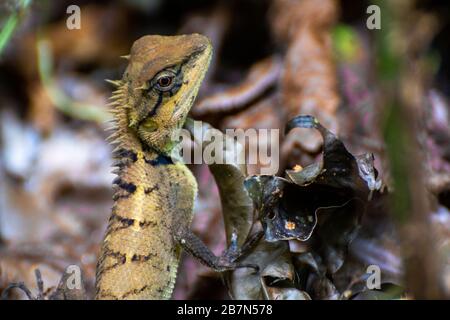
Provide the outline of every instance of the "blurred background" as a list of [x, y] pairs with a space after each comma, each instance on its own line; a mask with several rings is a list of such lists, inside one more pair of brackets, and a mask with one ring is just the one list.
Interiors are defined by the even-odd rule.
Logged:
[[[46, 291], [56, 286], [66, 265], [78, 264], [84, 272], [88, 292], [92, 297], [97, 255], [112, 205], [111, 148], [106, 142], [105, 123], [109, 118], [106, 106], [112, 88], [104, 79], [121, 79], [127, 61], [119, 57], [128, 54], [133, 41], [144, 35], [155, 34], [169, 35], [198, 32], [208, 36], [214, 45], [214, 58], [191, 114], [193, 118], [206, 121], [218, 128], [270, 128], [283, 130], [287, 121], [298, 114], [312, 114], [339, 136], [353, 154], [372, 152], [385, 189], [397, 191], [390, 198], [390, 211], [377, 207], [349, 251], [362, 266], [372, 263], [380, 265], [392, 284], [407, 283], [417, 297], [443, 297], [450, 294], [450, 130], [449, 122], [450, 72], [449, 46], [450, 8], [448, 1], [252, 0], [136, 0], [96, 1], [4, 0], [0, 7], [0, 292], [11, 282], [22, 281], [35, 290], [34, 268], [41, 269]], [[218, 255], [225, 248], [225, 237], [218, 191], [206, 165], [191, 166], [200, 184], [193, 229]], [[174, 295], [176, 299], [228, 298], [227, 292], [220, 277], [184, 255]], [[322, 139], [317, 133], [299, 129], [280, 139], [280, 173], [296, 165], [304, 166], [320, 158]], [[71, 4], [81, 8], [81, 28], [69, 30], [66, 23], [73, 12], [66, 13]], [[380, 10], [380, 29], [368, 29], [369, 5], [377, 5]], [[418, 250], [411, 256], [402, 256], [400, 248], [413, 243]], [[250, 174], [258, 172], [258, 165], [247, 167]], [[401, 263], [411, 258], [416, 268]], [[292, 252], [303, 244], [290, 243]], [[314, 298], [330, 298], [317, 293]], [[24, 297], [17, 291], [14, 298]]]

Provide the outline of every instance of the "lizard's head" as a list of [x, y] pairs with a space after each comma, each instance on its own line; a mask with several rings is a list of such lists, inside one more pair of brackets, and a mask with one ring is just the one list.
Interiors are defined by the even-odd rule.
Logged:
[[123, 79], [127, 87], [128, 97], [127, 109], [128, 126], [136, 131], [140, 139], [149, 146], [163, 153], [167, 153], [173, 148], [172, 136], [173, 132], [182, 126], [197, 94], [198, 90], [208, 68], [212, 53], [212, 47], [208, 38], [198, 34], [170, 36], [145, 36], [139, 39], [133, 44], [129, 58], [129, 64], [125, 72]]

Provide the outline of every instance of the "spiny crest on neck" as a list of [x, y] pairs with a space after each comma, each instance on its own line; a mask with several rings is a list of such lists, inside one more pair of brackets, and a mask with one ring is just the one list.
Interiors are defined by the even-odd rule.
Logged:
[[127, 87], [125, 82], [121, 80], [114, 81], [110, 80], [106, 80], [110, 83], [116, 86], [116, 90], [112, 92], [112, 96], [108, 99], [112, 100], [107, 104], [109, 111], [114, 117], [108, 122], [112, 125], [106, 130], [111, 131], [110, 135], [107, 139], [108, 142], [115, 145], [120, 144], [120, 140], [125, 136], [124, 132], [127, 126], [128, 126], [126, 114], [126, 109], [129, 108], [126, 97], [127, 95]]
[[121, 169], [125, 166], [128, 160], [136, 161], [136, 150], [133, 150], [138, 143], [138, 139], [129, 133], [129, 126], [127, 116], [127, 109], [131, 108], [128, 104], [127, 93], [128, 90], [126, 82], [122, 80], [108, 80], [106, 81], [113, 85], [117, 88], [112, 94], [110, 98], [111, 102], [108, 105], [109, 111], [113, 116], [112, 120], [109, 121], [110, 125], [107, 129], [110, 133], [107, 141], [114, 146], [113, 153], [113, 159], [115, 160], [112, 167], [118, 167], [112, 173], [119, 174]]

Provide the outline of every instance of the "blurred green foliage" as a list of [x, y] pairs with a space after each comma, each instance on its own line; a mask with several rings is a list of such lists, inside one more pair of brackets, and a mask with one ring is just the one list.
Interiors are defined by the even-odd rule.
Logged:
[[20, 20], [23, 16], [31, 3], [31, 0], [18, 0], [18, 9], [14, 10], [7, 18], [5, 22], [1, 27], [0, 36], [0, 54], [2, 54], [13, 34]]

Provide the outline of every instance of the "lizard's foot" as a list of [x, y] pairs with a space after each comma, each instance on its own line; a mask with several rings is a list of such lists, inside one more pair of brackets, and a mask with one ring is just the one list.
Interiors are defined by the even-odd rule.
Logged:
[[233, 231], [231, 239], [230, 245], [218, 259], [218, 264], [224, 266], [229, 265], [230, 269], [243, 268], [250, 268], [254, 269], [255, 273], [259, 271], [259, 266], [255, 264], [246, 264], [238, 263], [237, 261], [248, 253], [259, 241], [263, 234], [263, 232], [258, 232], [250, 236], [240, 249], [238, 248], [237, 241], [237, 234]]
[[22, 290], [26, 295], [29, 300], [44, 300], [43, 283], [41, 274], [39, 269], [35, 269], [35, 273], [38, 290], [38, 295], [35, 297], [28, 288], [23, 282], [15, 283], [10, 283], [3, 291], [0, 299], [3, 300], [7, 300], [10, 289], [11, 290], [16, 288]]
[[180, 229], [175, 232], [174, 236], [176, 241], [189, 253], [196, 258], [202, 263], [218, 272], [222, 272], [236, 269], [237, 268], [252, 268], [258, 272], [259, 268], [256, 264], [241, 264], [236, 261], [248, 252], [249, 249], [258, 241], [262, 234], [257, 234], [249, 238], [240, 250], [237, 244], [237, 235], [233, 233], [230, 246], [222, 255], [218, 256], [214, 255], [204, 243], [189, 229]]
[[219, 272], [229, 271], [232, 270], [240, 268], [249, 268], [253, 269], [256, 274], [259, 270], [259, 266], [255, 264], [248, 264], [235, 262], [234, 259], [231, 258], [225, 255], [220, 255], [222, 256], [218, 257], [217, 262], [215, 262], [215, 265], [214, 269]]

